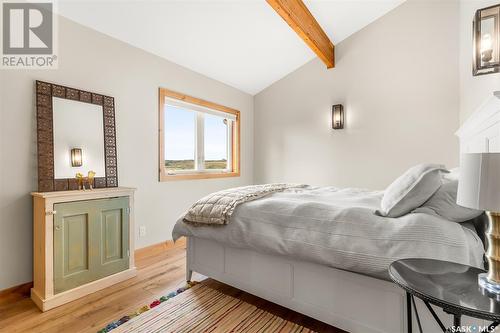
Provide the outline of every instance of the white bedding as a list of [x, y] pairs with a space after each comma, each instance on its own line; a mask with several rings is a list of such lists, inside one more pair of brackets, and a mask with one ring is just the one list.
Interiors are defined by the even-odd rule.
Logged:
[[420, 213], [409, 214], [398, 218], [383, 217], [373, 214], [379, 207], [384, 192], [355, 189], [341, 189], [330, 187], [309, 187], [302, 189], [295, 189], [273, 194], [238, 206], [233, 214], [229, 225], [217, 226], [195, 226], [184, 223], [181, 216], [173, 230], [174, 241], [183, 236], [192, 236], [214, 240], [235, 247], [249, 248], [259, 252], [283, 255], [385, 279], [388, 279], [387, 268], [394, 260], [413, 257], [441, 259], [481, 267], [484, 250], [481, 241], [476, 233], [458, 223], [445, 220], [436, 216]]

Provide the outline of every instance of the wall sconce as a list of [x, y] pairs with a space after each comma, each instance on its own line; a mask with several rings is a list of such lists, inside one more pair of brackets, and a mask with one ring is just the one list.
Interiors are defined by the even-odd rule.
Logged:
[[342, 104], [332, 105], [332, 128], [335, 129], [343, 129], [344, 127], [344, 113], [343, 106]]
[[80, 148], [74, 148], [72, 149], [71, 150], [71, 163], [72, 167], [81, 167], [83, 163], [82, 162], [82, 149]]
[[473, 74], [474, 76], [500, 72], [500, 26], [499, 22], [500, 18], [500, 5], [496, 5], [477, 10], [475, 15], [473, 24], [474, 36]]

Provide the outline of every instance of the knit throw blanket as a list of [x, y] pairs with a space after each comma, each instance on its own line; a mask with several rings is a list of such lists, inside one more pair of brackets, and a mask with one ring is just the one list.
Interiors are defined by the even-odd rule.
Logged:
[[238, 205], [261, 198], [270, 194], [284, 191], [288, 189], [305, 187], [307, 185], [281, 184], [266, 184], [262, 185], [256, 185], [234, 188], [213, 193], [199, 200], [188, 210], [182, 221], [195, 225], [225, 225], [229, 223], [231, 216]]

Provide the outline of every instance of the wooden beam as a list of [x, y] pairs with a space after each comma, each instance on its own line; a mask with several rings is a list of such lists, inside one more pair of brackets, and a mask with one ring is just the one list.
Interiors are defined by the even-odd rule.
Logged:
[[328, 69], [335, 67], [334, 54], [334, 46], [328, 37], [314, 17], [310, 12], [302, 0], [266, 0], [271, 6], [305, 42], [317, 55], [326, 65]]

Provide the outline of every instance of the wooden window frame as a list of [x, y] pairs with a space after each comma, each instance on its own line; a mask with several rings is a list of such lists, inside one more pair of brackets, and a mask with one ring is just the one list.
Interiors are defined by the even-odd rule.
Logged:
[[[159, 177], [159, 181], [185, 180], [221, 178], [232, 177], [240, 177], [240, 172], [240, 111], [218, 104], [187, 95], [164, 88], [159, 88]], [[165, 137], [164, 128], [166, 97], [183, 102], [199, 106], [234, 115], [237, 119], [233, 122], [232, 137], [231, 172], [202, 172], [198, 171], [188, 172], [184, 172], [177, 174], [168, 174], [165, 165], [165, 144], [164, 139]]]

